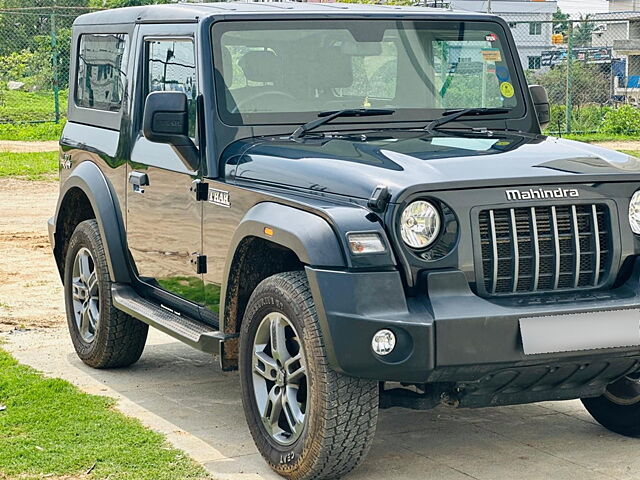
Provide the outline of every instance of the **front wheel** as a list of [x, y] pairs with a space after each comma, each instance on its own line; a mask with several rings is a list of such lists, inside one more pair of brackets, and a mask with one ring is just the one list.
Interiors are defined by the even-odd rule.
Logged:
[[289, 272], [272, 276], [261, 282], [251, 296], [243, 320], [240, 339], [240, 372], [244, 410], [250, 430], [259, 451], [273, 469], [284, 477], [297, 480], [338, 478], [352, 470], [362, 462], [374, 437], [378, 411], [378, 382], [347, 377], [330, 369], [312, 298], [304, 272]]
[[608, 386], [602, 397], [582, 399], [583, 404], [596, 421], [606, 428], [621, 435], [633, 437], [640, 437], [640, 372], [627, 376]]

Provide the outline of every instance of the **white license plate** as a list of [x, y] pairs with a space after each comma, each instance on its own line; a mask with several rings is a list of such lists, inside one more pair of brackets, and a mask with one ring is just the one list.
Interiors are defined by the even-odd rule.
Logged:
[[640, 342], [640, 309], [619, 310], [525, 318], [519, 320], [524, 352], [527, 355], [587, 350], [607, 348], [639, 346]]

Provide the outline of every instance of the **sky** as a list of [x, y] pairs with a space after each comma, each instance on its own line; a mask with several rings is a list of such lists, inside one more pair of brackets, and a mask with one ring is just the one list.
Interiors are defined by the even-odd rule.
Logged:
[[578, 15], [579, 14], [603, 12], [608, 11], [608, 2], [605, 0], [558, 0], [558, 5], [561, 10], [566, 13]]

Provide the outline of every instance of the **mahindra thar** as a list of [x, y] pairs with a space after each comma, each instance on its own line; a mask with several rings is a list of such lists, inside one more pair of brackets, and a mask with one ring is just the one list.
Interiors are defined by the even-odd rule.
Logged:
[[601, 425], [623, 435], [640, 437], [640, 160], [629, 155], [540, 134], [549, 119], [549, 103], [543, 87], [528, 86], [508, 24], [496, 16], [417, 7], [290, 3], [214, 3], [134, 7], [81, 15], [73, 26], [68, 119], [60, 141], [60, 193], [55, 215], [49, 222], [50, 241], [64, 287], [69, 331], [79, 359], [95, 368], [125, 367], [137, 361], [143, 352], [149, 325], [218, 358], [224, 371], [238, 368], [247, 423], [260, 453], [274, 470], [288, 479], [338, 479], [362, 462], [373, 440], [379, 408], [484, 407], [578, 398]]

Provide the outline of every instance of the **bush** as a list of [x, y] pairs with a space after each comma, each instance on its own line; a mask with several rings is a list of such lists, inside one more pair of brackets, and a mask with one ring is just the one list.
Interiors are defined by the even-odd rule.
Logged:
[[640, 109], [637, 108], [630, 105], [624, 105], [619, 108], [608, 111], [599, 130], [600, 133], [631, 135], [635, 135], [640, 134]]
[[[611, 106], [592, 105], [588, 105], [580, 107], [574, 107], [572, 111], [571, 128], [572, 132], [590, 133], [599, 131], [602, 123], [607, 113], [613, 109]], [[566, 131], [566, 105], [551, 104], [551, 120], [546, 130], [551, 133], [562, 133]]]

